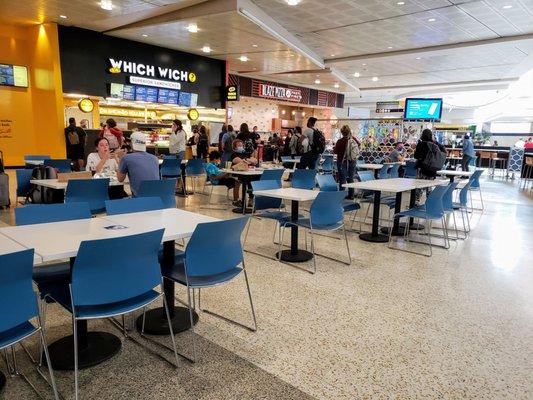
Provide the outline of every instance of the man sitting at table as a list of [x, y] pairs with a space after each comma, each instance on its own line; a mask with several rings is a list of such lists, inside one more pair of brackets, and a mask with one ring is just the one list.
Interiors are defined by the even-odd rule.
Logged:
[[395, 163], [398, 162], [402, 162], [404, 158], [403, 153], [404, 155], [404, 145], [402, 142], [398, 142], [395, 146], [394, 151], [393, 149], [387, 157], [391, 160], [389, 161]]
[[130, 186], [133, 196], [136, 196], [140, 188], [141, 182], [145, 180], [156, 180], [160, 179], [159, 172], [159, 163], [157, 157], [146, 152], [146, 136], [141, 132], [133, 132], [130, 137], [131, 141], [132, 153], [124, 155], [121, 160], [117, 174], [118, 181], [123, 182], [127, 175], [129, 178]]
[[209, 155], [209, 163], [205, 165], [205, 169], [212, 184], [217, 185], [224, 185], [228, 188], [233, 188], [233, 205], [236, 207], [242, 207], [242, 203], [239, 199], [239, 194], [240, 182], [233, 178], [230, 174], [220, 171], [219, 167], [221, 160], [221, 155], [219, 151], [212, 151]]

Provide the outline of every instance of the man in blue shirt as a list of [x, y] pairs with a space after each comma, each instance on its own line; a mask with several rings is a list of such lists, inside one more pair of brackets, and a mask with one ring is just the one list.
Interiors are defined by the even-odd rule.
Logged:
[[221, 161], [221, 156], [220, 152], [216, 151], [212, 151], [209, 155], [209, 163], [205, 165], [205, 169], [212, 184], [217, 185], [224, 185], [228, 188], [233, 188], [233, 205], [237, 207], [242, 207], [242, 203], [239, 199], [239, 194], [240, 182], [230, 176], [230, 174], [222, 172], [218, 167]]
[[118, 181], [123, 182], [127, 175], [129, 178], [130, 186], [133, 196], [136, 196], [140, 188], [141, 182], [145, 180], [159, 180], [159, 163], [157, 157], [146, 152], [146, 136], [141, 132], [133, 132], [130, 137], [133, 152], [122, 157], [117, 174]]
[[469, 135], [465, 134], [463, 140], [463, 147], [462, 151], [463, 153], [461, 165], [463, 171], [469, 171], [469, 164], [471, 160], [475, 157], [475, 152], [473, 142], [470, 138]]

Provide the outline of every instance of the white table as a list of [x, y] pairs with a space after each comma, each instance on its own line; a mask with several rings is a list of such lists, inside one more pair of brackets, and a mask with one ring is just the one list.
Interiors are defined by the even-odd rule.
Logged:
[[455, 177], [457, 176], [461, 177], [462, 176], [466, 176], [471, 177], [474, 173], [474, 171], [467, 171], [447, 170], [441, 170], [437, 171], [438, 176], [439, 175], [448, 176], [450, 180], [450, 182], [453, 182]]
[[281, 162], [284, 163], [290, 163], [297, 164], [300, 162], [301, 158], [301, 156], [293, 156], [295, 157], [287, 156], [282, 156], [281, 158]]
[[[20, 244], [7, 236], [0, 233], [0, 255], [3, 255], [20, 251], [27, 250], [27, 247]], [[42, 263], [42, 258], [38, 255], [34, 253], [34, 264]]]
[[25, 160], [25, 164], [29, 165], [38, 166], [42, 165], [44, 164], [44, 160]]
[[[379, 220], [381, 196], [381, 192], [390, 192], [396, 194], [395, 205], [395, 215], [401, 211], [402, 193], [407, 191], [411, 191], [410, 202], [410, 207], [414, 207], [416, 198], [416, 189], [422, 189], [436, 186], [448, 182], [440, 180], [428, 180], [405, 178], [393, 178], [389, 179], [383, 179], [360, 182], [348, 183], [344, 184], [343, 187], [365, 190], [371, 190], [374, 192], [373, 207], [373, 214], [372, 229], [371, 233], [364, 232], [359, 235], [360, 239], [365, 241], [382, 243], [388, 241], [388, 235], [379, 233], [378, 229], [379, 225]], [[392, 233], [394, 235], [399, 235], [403, 234], [401, 231], [398, 218], [395, 218]], [[388, 233], [388, 229], [384, 230]]]
[[[59, 182], [58, 179], [33, 179], [29, 181], [32, 184], [49, 188], [59, 190], [66, 190], [68, 183], [69, 182]], [[120, 182], [116, 180], [110, 180], [109, 185], [110, 186], [122, 186], [126, 183], [124, 182]]]
[[[298, 222], [299, 208], [299, 202], [313, 201], [318, 195], [319, 191], [293, 188], [278, 188], [280, 189], [261, 190], [255, 191], [253, 195], [277, 198], [291, 201], [291, 222]], [[291, 225], [291, 246], [290, 250], [283, 250], [280, 255], [277, 254], [278, 259], [281, 256], [281, 260], [292, 262], [303, 262], [312, 259], [313, 255], [307, 251], [298, 249], [298, 227], [295, 225]]]
[[356, 165], [358, 168], [376, 170], [380, 170], [383, 166], [383, 164], [370, 164], [366, 163], [364, 164], [356, 164]]

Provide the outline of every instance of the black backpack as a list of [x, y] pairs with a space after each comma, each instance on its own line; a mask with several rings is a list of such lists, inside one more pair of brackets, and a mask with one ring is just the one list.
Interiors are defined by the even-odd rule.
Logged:
[[313, 138], [313, 142], [311, 146], [311, 151], [315, 154], [321, 154], [325, 151], [326, 143], [325, 137], [323, 133], [319, 130], [318, 129], [314, 129]]
[[427, 171], [436, 172], [443, 168], [446, 160], [446, 156], [444, 152], [441, 151], [439, 147], [435, 144], [430, 142], [426, 142], [428, 149], [428, 151], [422, 163], [422, 168]]

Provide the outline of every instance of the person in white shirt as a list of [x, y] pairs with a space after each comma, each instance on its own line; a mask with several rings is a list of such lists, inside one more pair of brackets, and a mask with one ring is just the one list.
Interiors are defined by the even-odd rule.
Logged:
[[169, 153], [172, 155], [176, 155], [177, 158], [183, 160], [185, 156], [186, 144], [186, 134], [183, 129], [181, 120], [174, 120], [171, 128], [171, 132], [169, 138]]
[[123, 151], [118, 149], [115, 153], [111, 153], [108, 140], [105, 138], [101, 137], [96, 139], [95, 146], [97, 151], [89, 154], [87, 160], [86, 170], [95, 173], [115, 173], [118, 169], [118, 164], [117, 159], [121, 158]]
[[514, 145], [515, 148], [520, 149], [524, 149], [526, 141], [522, 138], [519, 138], [517, 142]]

